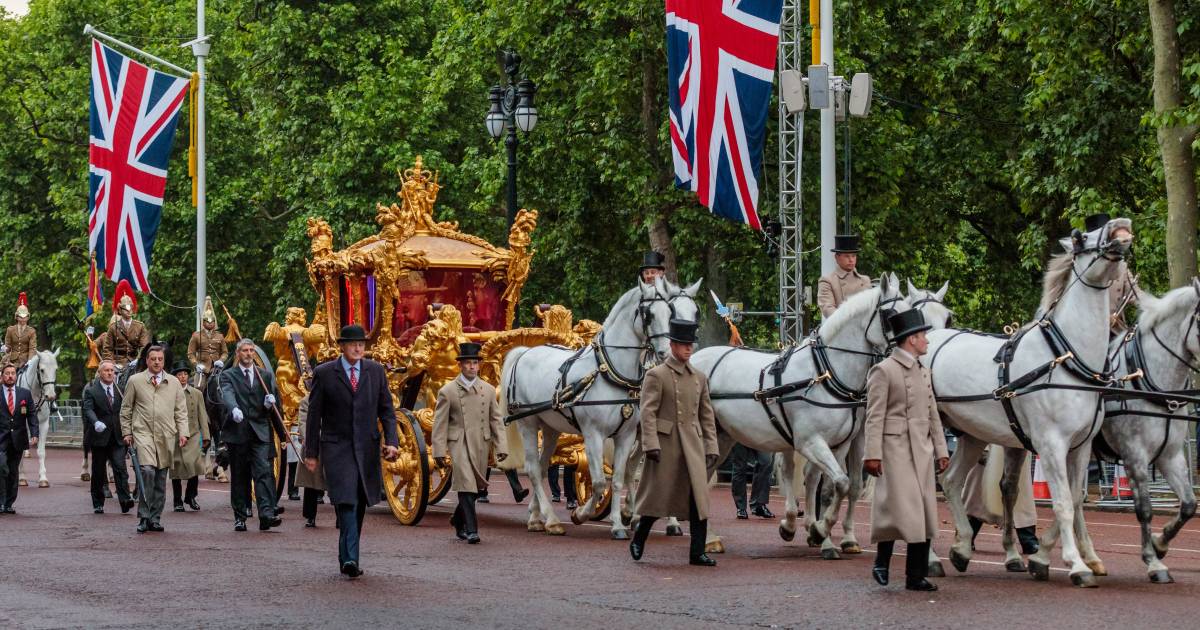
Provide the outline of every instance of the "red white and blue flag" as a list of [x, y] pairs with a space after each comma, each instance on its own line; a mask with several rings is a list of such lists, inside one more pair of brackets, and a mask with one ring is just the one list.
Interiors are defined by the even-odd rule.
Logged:
[[167, 164], [181, 108], [188, 95], [189, 80], [151, 69], [94, 40], [92, 44], [89, 167], [90, 192], [88, 210], [89, 250], [95, 253], [96, 267], [114, 282], [125, 279], [140, 292], [150, 291], [148, 280], [151, 254], [160, 221], [167, 173]]
[[677, 187], [692, 190], [714, 214], [761, 229], [757, 209], [764, 137], [777, 56], [782, 0], [666, 0], [668, 83], [672, 153]]

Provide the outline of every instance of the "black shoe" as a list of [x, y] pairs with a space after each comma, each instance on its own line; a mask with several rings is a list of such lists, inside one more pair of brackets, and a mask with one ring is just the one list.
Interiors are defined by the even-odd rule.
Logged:
[[476, 533], [468, 533], [466, 536], [467, 544], [477, 544], [481, 542], [480, 536]]
[[17, 514], [16, 510], [11, 506], [8, 506], [4, 508], [4, 513], [9, 514]]
[[289, 493], [288, 496], [288, 500], [291, 501], [296, 501], [300, 500], [300, 494], [298, 493]]
[[180, 503], [178, 503], [174, 505], [174, 511], [177, 512], [184, 512], [185, 510], [184, 504]]
[[745, 508], [738, 508], [737, 511], [736, 518], [740, 520], [744, 520], [748, 519], [748, 514]]
[[192, 498], [186, 502], [186, 505], [190, 507], [194, 511], [200, 511], [200, 506], [196, 498]]
[[763, 518], [774, 518], [775, 516], [769, 509], [766, 505], [758, 505], [753, 508], [752, 513], [756, 516]]
[[456, 537], [461, 540], [466, 540], [468, 537], [462, 523], [453, 515], [450, 518], [450, 522], [451, 526], [455, 528], [456, 533]]
[[314, 528], [316, 527], [315, 518], [310, 518], [305, 520], [305, 527], [308, 528]]
[[270, 529], [273, 527], [279, 527], [282, 523], [282, 519], [277, 516], [267, 519], [260, 518], [259, 523], [259, 531], [265, 531]]
[[285, 513], [286, 509], [282, 506], [279, 506], [274, 509], [275, 516], [277, 517]]
[[704, 566], [716, 566], [717, 562], [705, 553], [703, 553], [697, 556], [691, 556], [689, 560], [689, 565]]
[[889, 582], [889, 569], [885, 567], [872, 567], [872, 575], [874, 579], [878, 584], [886, 586]]
[[363, 574], [363, 572], [355, 561], [349, 561], [342, 564], [341, 569], [341, 573], [347, 576], [348, 578], [353, 579], [357, 578]]
[[490, 503], [488, 496], [484, 495], [477, 498], [477, 503]]
[[557, 495], [552, 495], [552, 497], [551, 501], [555, 503], [557, 503], [561, 502], [561, 496], [556, 494]]
[[578, 502], [573, 499], [569, 499], [566, 503], [566, 508], [569, 510], [574, 510], [578, 508]]
[[937, 586], [926, 579], [923, 578], [918, 581], [906, 581], [905, 590], [918, 591], [923, 591], [930, 592], [939, 590]]
[[235, 520], [235, 528], [234, 526], [235, 531], [242, 532], [247, 531], [245, 520], [240, 518]]
[[636, 539], [632, 541], [631, 540], [629, 548], [631, 556], [635, 561], [640, 560], [644, 551], [644, 542], [638, 542]]
[[153, 532], [162, 532], [166, 530], [160, 523], [154, 522], [149, 523], [149, 530]]
[[120, 505], [122, 514], [128, 513], [135, 505], [135, 501], [131, 500], [122, 501]]
[[104, 511], [103, 507], [95, 507], [94, 510], [94, 514], [102, 514], [105, 512]]
[[528, 496], [530, 491], [524, 488], [520, 488], [517, 492], [514, 493], [514, 499], [516, 503], [521, 503]]
[[139, 521], [136, 530], [139, 534], [144, 533], [148, 530], [148, 523], [143, 519]]

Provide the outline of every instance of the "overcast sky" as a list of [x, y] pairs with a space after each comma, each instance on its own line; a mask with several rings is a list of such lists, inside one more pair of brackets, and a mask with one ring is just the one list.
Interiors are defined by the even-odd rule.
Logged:
[[6, 11], [13, 14], [24, 15], [28, 10], [28, 0], [0, 0], [0, 6], [3, 6]]

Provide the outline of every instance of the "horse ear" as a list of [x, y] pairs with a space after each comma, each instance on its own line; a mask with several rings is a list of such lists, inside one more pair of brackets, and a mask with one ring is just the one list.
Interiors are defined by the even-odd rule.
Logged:
[[942, 286], [935, 294], [938, 301], [943, 301], [948, 289], [949, 282], [947, 279]]
[[1200, 295], [1200, 278], [1196, 277], [1193, 277], [1191, 285], [1197, 294]]
[[703, 281], [703, 277], [694, 283], [683, 290], [683, 293], [689, 297], [694, 299], [698, 293], [698, 292]]
[[882, 273], [880, 277], [879, 288], [882, 296], [886, 296], [890, 293], [889, 280], [889, 275], [886, 273]]
[[[1138, 309], [1141, 311], [1151, 312], [1157, 310], [1162, 299], [1143, 289], [1137, 285], [1133, 285], [1133, 289], [1137, 298]], [[1111, 308], [1116, 305], [1110, 305]]]
[[61, 347], [56, 347], [53, 351], [53, 356], [58, 357], [61, 349]]
[[911, 281], [911, 278], [906, 278], [907, 288], [907, 294], [910, 299], [913, 298], [918, 290]]
[[1069, 237], [1060, 239], [1059, 243], [1063, 250], [1067, 253], [1072, 253], [1074, 250], [1074, 244], [1072, 238]]

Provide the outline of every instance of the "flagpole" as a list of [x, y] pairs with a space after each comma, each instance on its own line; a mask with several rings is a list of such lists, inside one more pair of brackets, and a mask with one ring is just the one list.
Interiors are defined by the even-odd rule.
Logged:
[[201, 330], [202, 306], [205, 302], [207, 280], [206, 273], [206, 121], [205, 107], [206, 81], [205, 62], [211, 48], [205, 30], [205, 0], [197, 0], [197, 39], [184, 46], [190, 45], [196, 59], [196, 70], [198, 77], [198, 88], [196, 106], [196, 192], [196, 277], [195, 330]]
[[[829, 106], [820, 110], [820, 198], [821, 274], [824, 275], [836, 270], [836, 263], [832, 251], [836, 229], [836, 190], [835, 107], [831, 101]], [[833, 0], [819, 0], [820, 63], [827, 66], [830, 79], [834, 78], [834, 43]], [[830, 90], [831, 99], [836, 100], [837, 96]]]
[[97, 30], [91, 25], [86, 24], [83, 32], [85, 36], [92, 36], [142, 56], [179, 73], [181, 78], [190, 78], [191, 72], [185, 69], [135, 47], [101, 32]]

